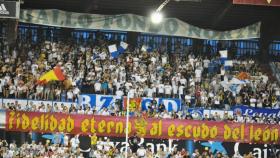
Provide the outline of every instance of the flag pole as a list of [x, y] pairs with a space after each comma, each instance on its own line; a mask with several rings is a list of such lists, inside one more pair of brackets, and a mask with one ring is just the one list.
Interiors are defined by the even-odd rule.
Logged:
[[128, 145], [129, 147], [128, 140], [128, 130], [129, 116], [129, 106], [130, 94], [128, 91], [127, 96], [126, 111], [126, 143], [125, 154], [125, 158], [128, 158]]

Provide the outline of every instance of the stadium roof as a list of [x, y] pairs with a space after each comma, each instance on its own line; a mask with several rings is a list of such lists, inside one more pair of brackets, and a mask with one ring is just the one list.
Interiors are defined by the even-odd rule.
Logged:
[[[280, 16], [280, 8], [278, 7], [239, 5], [232, 4], [232, 0], [201, 0], [201, 2], [189, 2], [193, 0], [172, 0], [163, 10], [166, 17], [173, 17], [178, 18], [190, 24], [205, 28], [209, 28], [219, 30], [235, 29], [259, 21], [276, 21]], [[25, 0], [21, 7], [23, 9], [58, 9], [67, 11], [100, 14], [117, 14], [130, 13], [147, 16], [161, 4], [164, 0]]]

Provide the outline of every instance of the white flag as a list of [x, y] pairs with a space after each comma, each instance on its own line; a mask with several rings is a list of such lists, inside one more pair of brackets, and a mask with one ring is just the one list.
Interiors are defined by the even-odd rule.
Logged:
[[109, 46], [108, 45], [109, 51], [110, 53], [117, 52], [117, 48], [116, 44], [114, 44]]
[[219, 51], [219, 52], [221, 56], [221, 58], [227, 58], [228, 56], [228, 51], [226, 50], [223, 50]]
[[233, 61], [231, 60], [226, 60], [225, 62], [225, 66], [229, 66], [232, 67], [233, 65]]
[[127, 43], [121, 41], [120, 44], [120, 45], [125, 51], [127, 49], [128, 45]]

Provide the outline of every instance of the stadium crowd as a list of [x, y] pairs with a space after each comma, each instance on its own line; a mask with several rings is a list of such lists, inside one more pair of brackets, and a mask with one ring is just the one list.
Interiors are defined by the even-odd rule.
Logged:
[[[279, 85], [275, 82], [268, 82], [268, 78], [266, 74], [262, 72], [259, 64], [256, 60], [248, 59], [242, 59], [232, 58], [233, 66], [229, 69], [221, 63], [219, 54], [196, 53], [190, 50], [186, 51], [184, 56], [167, 52], [167, 48], [163, 46], [150, 52], [144, 51], [140, 47], [133, 50], [129, 49], [117, 58], [112, 59], [107, 47], [111, 42], [101, 39], [89, 44], [80, 44], [68, 42], [60, 42], [56, 43], [44, 42], [37, 44], [24, 43], [20, 41], [12, 48], [4, 46], [0, 58], [0, 97], [9, 98], [29, 98], [39, 100], [50, 100], [75, 101], [80, 93], [109, 94], [121, 97], [128, 92], [136, 97], [172, 97], [182, 99], [186, 105], [190, 106], [210, 108], [227, 109], [231, 106], [238, 104], [249, 105], [257, 107], [275, 108], [279, 108], [279, 101], [280, 92]], [[67, 79], [63, 82], [53, 81], [43, 85], [35, 83], [41, 75], [50, 70], [59, 65], [62, 68]], [[240, 89], [236, 91], [232, 91], [224, 87], [221, 82], [231, 82], [234, 78], [249, 81], [241, 85]], [[179, 45], [177, 49], [181, 49]]]
[[[63, 144], [59, 141], [50, 142], [48, 139], [44, 145], [42, 142], [36, 143], [33, 141], [30, 143], [26, 142], [19, 146], [13, 140], [10, 144], [5, 140], [0, 140], [0, 156], [4, 158], [18, 158], [22, 157], [27, 158], [125, 158], [125, 151], [115, 146], [113, 142], [111, 142], [109, 138], [104, 139], [100, 138], [98, 139], [96, 135], [91, 136], [91, 146], [88, 151], [84, 151], [79, 147], [80, 143], [79, 136], [75, 135], [69, 140], [68, 136], [64, 136]], [[217, 152], [213, 153], [210, 149], [206, 148], [200, 151], [196, 148], [192, 154], [184, 149], [179, 149], [175, 147], [171, 149], [168, 148], [164, 151], [162, 147], [157, 151], [152, 151], [151, 147], [143, 145], [138, 145], [137, 136], [133, 136], [129, 139], [128, 156], [130, 158], [230, 158], [226, 153]], [[237, 152], [231, 158], [254, 158], [253, 153], [245, 154], [242, 156]]]
[[[179, 45], [175, 52], [185, 51], [183, 55], [170, 53], [165, 46], [146, 52], [139, 47], [134, 50], [130, 48], [114, 60], [108, 51], [108, 45], [120, 42], [118, 41], [107, 41], [101, 38], [94, 42], [80, 44], [73, 42], [51, 42], [45, 41], [36, 45], [19, 41], [12, 48], [6, 45], [2, 46], [0, 60], [0, 98], [10, 98], [64, 101], [76, 101], [80, 93], [87, 93], [116, 95], [119, 99], [129, 92], [135, 97], [153, 97], [180, 98], [183, 102], [183, 110], [178, 112], [167, 112], [164, 105], [157, 106], [155, 101], [150, 105], [147, 111], [134, 111], [134, 116], [176, 119], [186, 119], [251, 123], [280, 124], [280, 118], [275, 116], [270, 117], [257, 115], [251, 116], [237, 114], [231, 115], [225, 112], [222, 116], [218, 113], [202, 116], [186, 112], [189, 107], [202, 107], [210, 109], [227, 109], [235, 105], [246, 105], [256, 107], [279, 109], [280, 89], [278, 83], [269, 81], [268, 76], [263, 72], [259, 63], [255, 60], [247, 58], [239, 58], [231, 57], [233, 64], [230, 68], [224, 66], [220, 59], [219, 53], [198, 53], [190, 49], [186, 50]], [[70, 139], [66, 134], [62, 143], [58, 141], [42, 143], [27, 142], [19, 146], [14, 142], [9, 143], [5, 140], [0, 140], [0, 157], [7, 158], [21, 157], [32, 158], [81, 158], [85, 157], [96, 158], [124, 158], [124, 152], [114, 146], [109, 139], [103, 140], [95, 135], [91, 136], [91, 147], [87, 155], [79, 148], [80, 142], [77, 135]], [[69, 113], [74, 114], [85, 114], [122, 116], [126, 115], [121, 105], [102, 109], [98, 111], [89, 106], [77, 108], [74, 104], [69, 107], [65, 105], [35, 104], [31, 101], [26, 105], [21, 105], [16, 101], [1, 105], [3, 109], [22, 111]], [[161, 150], [154, 152], [148, 147], [144, 145], [139, 146], [132, 136], [129, 141], [130, 146], [128, 153], [128, 158], [229, 158], [225, 153], [213, 153], [208, 148], [200, 152], [197, 148], [194, 153], [190, 153], [184, 149], [169, 149], [165, 151]], [[60, 66], [66, 76], [66, 81], [52, 81], [46, 84], [36, 84], [39, 77], [56, 66]], [[239, 90], [234, 92], [224, 87], [222, 83], [230, 82], [236, 78], [246, 82], [242, 84]], [[255, 158], [251, 153], [242, 156], [237, 152], [232, 158]]]
[[[150, 52], [142, 49], [140, 47], [133, 50], [130, 48], [124, 53], [117, 58], [113, 60], [107, 48], [109, 45], [118, 41], [108, 41], [103, 38], [99, 38], [98, 40], [82, 44], [71, 42], [50, 42], [46, 41], [38, 44], [31, 44], [18, 41], [15, 46], [11, 48], [6, 45], [2, 46], [0, 65], [1, 69], [0, 74], [0, 97], [9, 98], [26, 98], [40, 100], [75, 101], [80, 93], [88, 93], [116, 95], [120, 98], [129, 91], [135, 97], [169, 97], [180, 98], [183, 102], [183, 111], [175, 112], [166, 112], [164, 105], [155, 106], [157, 102], [153, 102], [149, 107], [147, 111], [136, 111], [133, 115], [148, 117], [190, 119], [225, 120], [240, 122], [251, 122], [279, 124], [279, 118], [275, 117], [253, 116], [255, 117], [237, 115], [233, 116], [221, 116], [217, 114], [202, 117], [194, 116], [186, 112], [188, 107], [202, 107], [212, 109], [228, 109], [232, 106], [237, 105], [247, 105], [255, 107], [278, 108], [280, 104], [279, 100], [280, 92], [279, 85], [275, 82], [269, 81], [268, 76], [263, 72], [257, 60], [247, 59], [232, 58], [233, 65], [229, 68], [224, 66], [221, 61], [219, 53], [194, 53], [192, 49], [188, 49], [183, 56], [167, 52], [167, 48], [163, 46]], [[110, 115], [125, 115], [121, 105], [110, 108], [104, 108], [98, 111], [87, 106], [83, 108], [74, 106], [68, 107], [64, 105], [36, 105], [29, 101], [29, 105], [24, 106], [14, 103], [2, 104], [3, 109], [46, 112], [57, 112], [87, 114]], [[67, 78], [65, 81], [52, 81], [45, 84], [36, 84], [36, 82], [41, 75], [50, 70], [56, 66], [60, 66]], [[239, 90], [230, 90], [222, 85], [237, 78], [245, 82], [241, 85]], [[179, 44], [176, 48], [176, 53], [184, 50]]]

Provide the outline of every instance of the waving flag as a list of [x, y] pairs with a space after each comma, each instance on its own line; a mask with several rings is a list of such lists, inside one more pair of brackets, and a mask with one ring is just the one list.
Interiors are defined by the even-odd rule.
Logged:
[[220, 52], [219, 50], [220, 56], [220, 60], [222, 64], [225, 64], [226, 59], [227, 61], [228, 55], [228, 51], [226, 50], [221, 50]]
[[143, 45], [141, 49], [141, 51], [146, 52], [152, 52], [153, 51], [152, 48], [146, 45]]
[[128, 46], [128, 44], [126, 43], [121, 41], [120, 44], [120, 45], [118, 49], [118, 53], [120, 54], [124, 53]]
[[228, 51], [226, 50], [223, 50], [219, 51], [219, 52], [221, 56], [221, 58], [227, 58], [228, 56]]
[[65, 80], [65, 77], [60, 67], [58, 66], [57, 65], [54, 69], [49, 71], [41, 76], [37, 82], [37, 84], [45, 84], [49, 82], [50, 81], [61, 81]]
[[113, 59], [118, 58], [119, 54], [120, 55], [117, 49], [117, 48], [116, 44], [115, 44], [108, 46], [109, 51], [111, 55], [111, 56]]
[[[132, 113], [133, 112], [137, 111], [141, 109], [141, 104], [142, 98], [130, 98], [129, 103], [129, 109]], [[126, 111], [127, 105], [127, 97], [124, 97], [123, 100], [123, 106]]]
[[231, 60], [226, 60], [224, 64], [225, 71], [226, 70], [230, 70], [231, 67], [233, 67], [233, 61]]

